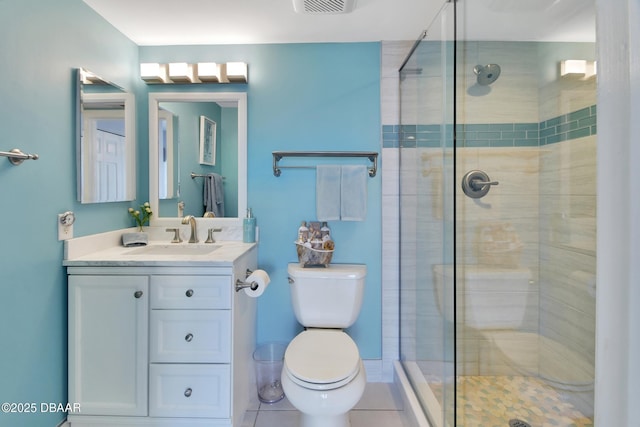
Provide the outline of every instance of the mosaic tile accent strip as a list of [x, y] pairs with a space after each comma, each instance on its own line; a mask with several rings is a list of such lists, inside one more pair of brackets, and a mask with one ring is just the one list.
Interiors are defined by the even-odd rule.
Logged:
[[[579, 110], [537, 123], [460, 124], [456, 125], [456, 133], [459, 147], [536, 147], [568, 140], [580, 138], [597, 134], [597, 127], [596, 123], [597, 113], [596, 104]], [[382, 125], [382, 132], [383, 148], [414, 147], [440, 147], [443, 137], [446, 144], [451, 145], [453, 125]]]
[[597, 111], [596, 104], [574, 112], [556, 117], [540, 123], [540, 145], [545, 145], [584, 137], [597, 134], [597, 124], [596, 126]]
[[457, 125], [457, 140], [464, 143], [464, 145], [457, 145], [467, 147], [532, 147], [539, 146], [539, 123], [504, 123], [502, 124], [463, 124]]

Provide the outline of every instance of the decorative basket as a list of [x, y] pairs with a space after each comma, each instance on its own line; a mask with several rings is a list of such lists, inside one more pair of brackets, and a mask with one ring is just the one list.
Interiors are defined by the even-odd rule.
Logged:
[[302, 267], [328, 267], [331, 261], [334, 250], [328, 250], [316, 249], [310, 248], [296, 242], [296, 248], [299, 262]]

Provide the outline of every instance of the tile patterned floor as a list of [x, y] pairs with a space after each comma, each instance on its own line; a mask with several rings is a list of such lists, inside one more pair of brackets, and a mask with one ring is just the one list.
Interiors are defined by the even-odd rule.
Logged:
[[[593, 427], [593, 420], [584, 416], [551, 387], [534, 378], [511, 376], [470, 376], [459, 378], [458, 416], [457, 427], [508, 427], [508, 420], [515, 418], [522, 419], [534, 427]], [[409, 424], [394, 384], [386, 383], [368, 383], [362, 399], [350, 414], [351, 427], [407, 427]], [[271, 405], [259, 403], [256, 398], [251, 410], [247, 412], [242, 427], [298, 427], [300, 414], [286, 399]]]
[[516, 376], [464, 376], [458, 378], [458, 418], [456, 423], [458, 427], [507, 427], [509, 419], [520, 419], [536, 427], [593, 427], [593, 420], [585, 416], [581, 413], [555, 389], [535, 378]]
[[[351, 427], [406, 427], [408, 424], [396, 393], [395, 386], [389, 383], [368, 383], [362, 399], [350, 413]], [[252, 410], [246, 413], [242, 427], [298, 427], [300, 414], [288, 401], [285, 396], [285, 399], [274, 404], [262, 404], [256, 401]]]

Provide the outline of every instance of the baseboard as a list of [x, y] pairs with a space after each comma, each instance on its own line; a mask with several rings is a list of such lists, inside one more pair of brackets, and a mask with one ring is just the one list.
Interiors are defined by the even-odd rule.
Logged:
[[363, 362], [366, 372], [367, 382], [382, 382], [382, 361], [380, 360], [364, 359]]
[[394, 361], [382, 359], [363, 359], [363, 363], [367, 374], [367, 382], [378, 382], [389, 383], [394, 382], [394, 367], [393, 365]]

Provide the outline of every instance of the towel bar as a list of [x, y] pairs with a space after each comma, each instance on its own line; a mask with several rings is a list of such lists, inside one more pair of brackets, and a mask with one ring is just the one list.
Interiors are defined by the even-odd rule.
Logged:
[[[191, 179], [199, 178], [204, 177], [208, 176], [206, 175], [208, 174], [198, 174], [193, 172], [192, 171], [190, 175]], [[223, 181], [227, 179], [224, 176], [222, 177]]]
[[376, 177], [377, 169], [378, 152], [340, 151], [272, 151], [273, 159], [273, 170], [274, 176], [279, 177], [281, 174], [281, 169], [290, 168], [315, 168], [315, 166], [282, 166], [277, 163], [284, 157], [338, 157], [342, 158], [347, 157], [366, 157], [372, 162], [372, 166], [368, 170], [370, 177]]
[[0, 151], [0, 156], [8, 157], [8, 160], [14, 165], [20, 165], [23, 161], [29, 159], [36, 160], [40, 157], [36, 154], [28, 154], [24, 153], [19, 149], [15, 148], [8, 152]]

